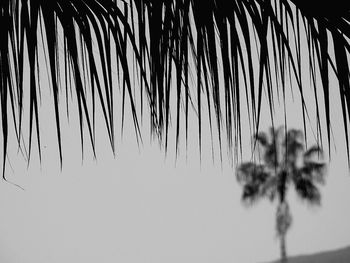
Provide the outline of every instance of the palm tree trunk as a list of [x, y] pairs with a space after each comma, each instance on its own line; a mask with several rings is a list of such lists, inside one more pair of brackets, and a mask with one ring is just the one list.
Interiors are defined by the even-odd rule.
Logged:
[[286, 245], [285, 234], [282, 234], [280, 238], [280, 248], [281, 258], [280, 262], [282, 263], [286, 263], [287, 262]]
[[289, 228], [291, 224], [291, 215], [290, 215], [288, 203], [286, 201], [282, 200], [277, 209], [276, 218], [276, 223], [277, 233], [280, 239], [280, 251], [281, 255], [280, 260], [281, 263], [285, 263], [287, 262], [286, 243], [286, 235]]

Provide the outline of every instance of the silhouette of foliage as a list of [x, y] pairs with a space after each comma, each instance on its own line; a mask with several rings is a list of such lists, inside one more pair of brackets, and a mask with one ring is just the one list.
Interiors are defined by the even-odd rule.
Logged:
[[276, 231], [281, 243], [281, 261], [285, 262], [287, 257], [285, 243], [285, 236], [292, 223], [292, 218], [287, 200], [287, 195], [289, 188], [293, 185], [298, 196], [303, 200], [312, 205], [320, 205], [321, 199], [321, 195], [317, 184], [324, 183], [325, 171], [326, 166], [324, 162], [320, 162], [319, 159], [323, 153], [322, 149], [318, 146], [313, 146], [308, 149], [304, 148], [304, 140], [302, 131], [293, 129], [286, 131], [282, 127], [277, 129], [271, 128], [269, 134], [262, 132], [258, 133], [255, 137], [257, 144], [257, 149], [262, 158], [261, 162], [244, 162], [238, 166], [237, 173], [237, 180], [243, 186], [242, 201], [247, 204], [251, 205], [263, 198], [267, 198], [272, 202], [277, 199], [278, 204], [276, 214]]
[[[176, 150], [178, 146], [180, 131], [184, 130], [187, 144], [189, 112], [193, 106], [198, 118], [198, 130], [199, 146], [201, 150], [202, 122], [203, 116], [208, 116], [211, 130], [215, 120], [221, 149], [223, 128], [225, 129], [229, 150], [236, 149], [241, 139], [242, 107], [245, 102], [253, 131], [258, 131], [263, 93], [266, 92], [272, 118], [275, 101], [286, 94], [286, 88], [290, 82], [296, 83], [292, 88], [300, 94], [304, 125], [308, 114], [308, 106], [316, 107], [317, 132], [321, 133], [322, 114], [319, 106], [323, 103], [328, 142], [330, 138], [330, 93], [337, 87], [328, 85], [333, 72], [338, 82], [347, 147], [350, 100], [349, 69], [348, 63], [350, 28], [350, 6], [347, 2], [334, 4], [295, 0], [241, 0], [237, 1], [211, 0], [204, 1], [194, 0], [54, 0], [50, 1], [34, 0], [2, 0], [0, 4], [0, 98], [3, 150], [3, 176], [5, 176], [5, 163], [9, 133], [16, 135], [18, 146], [21, 148], [23, 132], [23, 113], [29, 114], [28, 161], [30, 157], [33, 133], [36, 133], [39, 155], [41, 155], [39, 101], [41, 91], [48, 87], [40, 86], [39, 71], [42, 67], [39, 54], [44, 52], [53, 102], [60, 158], [62, 163], [61, 119], [65, 116], [59, 109], [60, 98], [74, 97], [79, 116], [80, 134], [83, 143], [83, 129], [87, 129], [92, 146], [95, 150], [95, 109], [100, 106], [112, 149], [115, 150], [115, 89], [120, 86], [122, 96], [121, 115], [123, 127], [126, 104], [130, 107], [137, 139], [141, 138], [139, 125], [143, 112], [143, 104], [146, 100], [150, 112], [151, 134], [159, 137], [167, 150], [171, 116], [175, 116]], [[313, 88], [315, 102], [307, 102], [305, 94], [305, 82]], [[203, 103], [208, 105], [208, 112], [202, 112]], [[309, 80], [304, 80], [302, 74], [309, 74]], [[9, 122], [14, 122], [14, 128], [9, 129]], [[324, 101], [319, 101], [319, 94], [323, 94]], [[24, 104], [27, 99], [29, 103], [28, 109]]]

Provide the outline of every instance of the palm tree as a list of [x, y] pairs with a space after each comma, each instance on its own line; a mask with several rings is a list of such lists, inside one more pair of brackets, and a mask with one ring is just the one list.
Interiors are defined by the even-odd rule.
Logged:
[[262, 198], [267, 198], [271, 201], [277, 201], [276, 220], [276, 231], [280, 241], [281, 262], [286, 262], [287, 258], [286, 249], [286, 234], [291, 225], [292, 219], [287, 198], [287, 194], [290, 187], [294, 185], [297, 195], [303, 200], [312, 205], [320, 205], [321, 195], [316, 183], [324, 183], [325, 167], [325, 163], [318, 161], [315, 157], [321, 155], [322, 151], [320, 147], [315, 145], [305, 150], [304, 145], [303, 132], [300, 130], [291, 129], [286, 132], [281, 128], [277, 129], [271, 128], [269, 136], [263, 132], [258, 133], [255, 137], [259, 151], [262, 158], [261, 162], [247, 162], [240, 164], [237, 170], [237, 179], [243, 185], [242, 201], [247, 204], [253, 204]]
[[[137, 139], [141, 138], [140, 121], [143, 115], [145, 100], [149, 107], [151, 132], [163, 142], [166, 150], [169, 140], [168, 132], [174, 119], [176, 150], [179, 142], [180, 131], [184, 130], [187, 146], [188, 116], [192, 109], [198, 117], [198, 130], [199, 146], [201, 150], [202, 116], [209, 117], [210, 128], [216, 123], [219, 144], [221, 149], [223, 131], [225, 127], [229, 150], [236, 149], [241, 139], [241, 120], [243, 103], [246, 103], [253, 132], [258, 131], [263, 95], [266, 91], [272, 117], [275, 102], [287, 95], [285, 91], [289, 84], [300, 94], [304, 123], [308, 114], [308, 107], [314, 106], [317, 112], [316, 123], [319, 134], [323, 129], [320, 124], [324, 114], [328, 139], [330, 141], [330, 93], [337, 87], [328, 83], [333, 74], [338, 81], [347, 146], [350, 102], [349, 53], [350, 23], [350, 5], [330, 2], [323, 4], [315, 1], [285, 0], [209, 0], [205, 1], [193, 0], [1, 0], [0, 5], [0, 106], [1, 110], [3, 174], [4, 178], [9, 133], [16, 136], [19, 149], [23, 147], [23, 136], [29, 148], [27, 157], [30, 161], [33, 132], [36, 133], [39, 158], [41, 154], [39, 105], [41, 90], [48, 88], [52, 91], [51, 103], [54, 110], [59, 156], [62, 163], [63, 150], [61, 135], [61, 119], [67, 118], [58, 105], [67, 103], [67, 116], [72, 109], [67, 101], [74, 97], [74, 106], [78, 109], [81, 139], [83, 143], [83, 130], [87, 129], [93, 152], [95, 148], [95, 128], [96, 108], [100, 108], [112, 150], [115, 151], [115, 135], [116, 117], [115, 94], [120, 90], [122, 105], [117, 109], [121, 116], [123, 128], [125, 113], [125, 106], [129, 105]], [[23, 132], [23, 115], [29, 116], [28, 134]], [[305, 97], [305, 83], [313, 89], [314, 98]], [[39, 85], [46, 72], [50, 81], [49, 85]], [[207, 113], [202, 110], [203, 103], [207, 104]], [[319, 94], [323, 94], [324, 100], [319, 102]], [[322, 103], [325, 114], [320, 113]], [[39, 57], [43, 57], [46, 63], [42, 63]], [[309, 79], [304, 77], [308, 73]]]

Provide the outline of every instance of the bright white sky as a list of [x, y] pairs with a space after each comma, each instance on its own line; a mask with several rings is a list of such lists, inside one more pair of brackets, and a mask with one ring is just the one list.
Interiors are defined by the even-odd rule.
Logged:
[[[42, 110], [42, 128], [43, 160], [41, 169], [36, 156], [36, 147], [33, 148], [33, 158], [28, 168], [14, 146], [8, 150], [13, 170], [8, 166], [8, 179], [22, 186], [25, 192], [5, 182], [0, 181], [0, 262], [13, 263], [60, 263], [93, 262], [154, 263], [239, 262], [243, 263], [268, 261], [279, 257], [279, 244], [275, 236], [275, 204], [263, 201], [250, 208], [243, 207], [240, 201], [241, 189], [235, 179], [234, 169], [227, 162], [225, 144], [223, 148], [223, 164], [221, 168], [216, 145], [214, 165], [211, 158], [210, 138], [208, 132], [204, 132], [202, 164], [199, 164], [196, 128], [192, 126], [187, 157], [182, 140], [180, 156], [175, 166], [173, 142], [166, 158], [156, 143], [150, 144], [146, 133], [143, 146], [138, 150], [131, 121], [127, 121], [122, 142], [118, 136], [117, 155], [114, 160], [109, 148], [105, 130], [101, 127], [97, 141], [97, 162], [93, 161], [88, 143], [86, 143], [84, 164], [81, 163], [80, 143], [77, 119], [71, 119], [70, 126], [63, 120], [63, 141], [64, 161], [62, 173], [59, 167], [52, 107], [49, 100], [44, 100]], [[333, 130], [337, 152], [332, 144], [332, 157], [326, 184], [322, 189], [322, 207], [310, 208], [295, 197], [292, 190], [289, 197], [293, 218], [293, 225], [287, 237], [287, 248], [289, 255], [314, 252], [342, 247], [350, 244], [350, 213], [348, 207], [350, 199], [350, 178], [347, 164], [341, 115], [336, 92], [331, 102], [334, 107], [332, 115], [334, 121]], [[288, 122], [295, 128], [302, 128], [299, 106], [288, 103]], [[247, 124], [243, 124], [244, 160], [248, 160], [250, 155]], [[261, 127], [263, 131], [271, 125], [267, 120], [268, 112], [264, 111]], [[277, 124], [281, 123], [281, 110], [277, 108]], [[50, 94], [43, 94], [43, 98], [53, 98]]]

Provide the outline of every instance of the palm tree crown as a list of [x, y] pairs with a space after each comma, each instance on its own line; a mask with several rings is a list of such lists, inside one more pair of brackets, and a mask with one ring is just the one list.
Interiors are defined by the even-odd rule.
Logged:
[[324, 183], [325, 169], [325, 163], [319, 161], [316, 157], [322, 154], [322, 149], [318, 146], [313, 146], [304, 150], [303, 136], [303, 132], [299, 130], [291, 129], [286, 132], [283, 128], [275, 129], [271, 127], [269, 135], [263, 132], [258, 133], [255, 137], [258, 151], [262, 159], [260, 163], [250, 162], [246, 162], [239, 165], [237, 172], [237, 179], [243, 185], [242, 201], [248, 204], [252, 204], [265, 197], [272, 201], [277, 199], [278, 203], [276, 214], [276, 231], [281, 240], [281, 259], [286, 260], [285, 236], [291, 224], [292, 219], [287, 200], [287, 193], [291, 185], [294, 185], [297, 195], [308, 203], [314, 205], [320, 205], [321, 197], [317, 183]]

